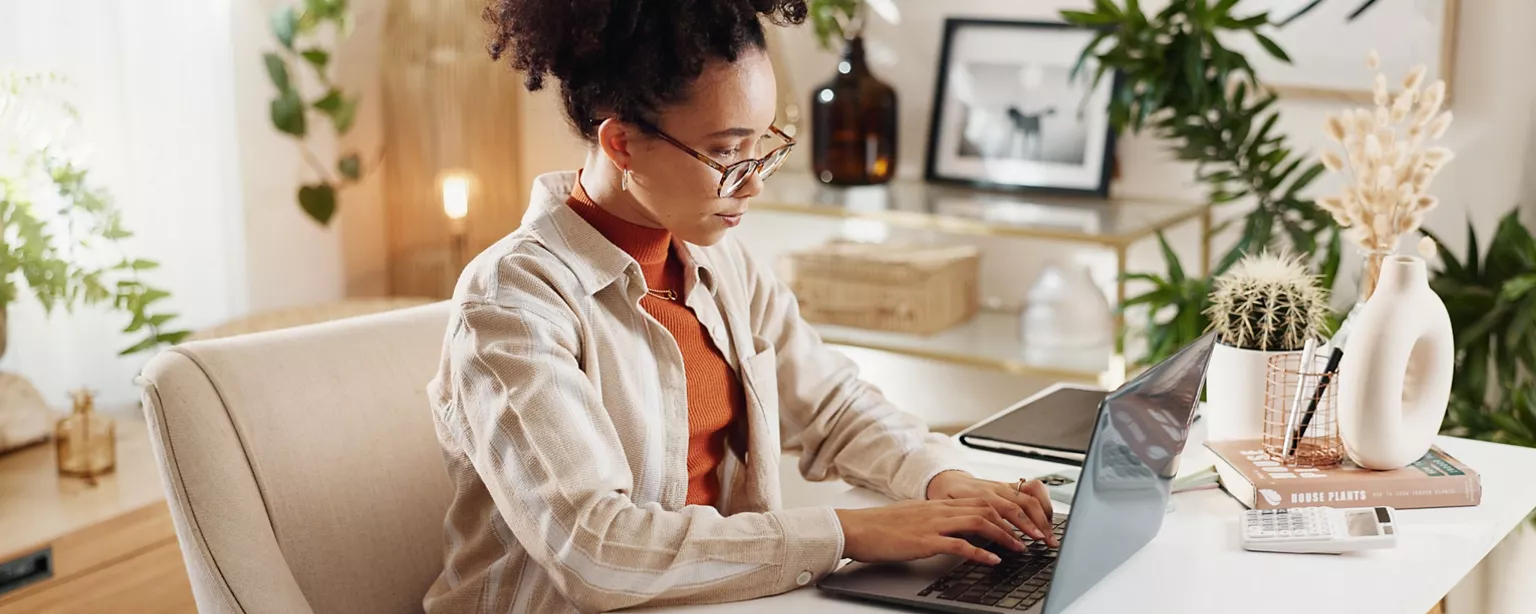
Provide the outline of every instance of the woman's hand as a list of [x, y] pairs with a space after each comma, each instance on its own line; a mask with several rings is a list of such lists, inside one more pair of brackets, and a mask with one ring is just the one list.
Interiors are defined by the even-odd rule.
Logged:
[[1014, 537], [1010, 523], [1001, 516], [993, 504], [981, 498], [934, 501], [907, 501], [876, 508], [845, 510], [835, 510], [844, 534], [844, 556], [862, 562], [898, 562], [920, 559], [939, 554], [955, 554], [982, 564], [994, 565], [1001, 561], [996, 555], [972, 544], [958, 536], [972, 534], [989, 539], [1016, 551], [1022, 551], [1026, 546]]
[[1060, 543], [1054, 534], [1051, 520], [1053, 516], [1052, 503], [1045, 485], [1038, 480], [1031, 480], [1022, 485], [1002, 483], [979, 479], [963, 471], [946, 471], [935, 476], [928, 485], [927, 496], [929, 500], [972, 499], [982, 499], [1001, 516], [1024, 533], [1053, 547], [1059, 547]]

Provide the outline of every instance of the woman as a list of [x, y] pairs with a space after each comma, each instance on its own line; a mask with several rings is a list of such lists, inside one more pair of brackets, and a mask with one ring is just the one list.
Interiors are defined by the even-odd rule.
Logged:
[[[793, 145], [773, 124], [776, 90], [760, 17], [780, 25], [804, 21], [804, 0], [498, 0], [486, 13], [493, 26], [492, 57], [509, 56], [532, 90], [558, 78], [566, 117], [590, 146], [582, 171], [539, 176], [524, 226], [473, 260], [459, 282], [438, 376], [430, 387], [439, 438], [457, 491], [446, 522], [446, 567], [424, 600], [428, 612], [523, 612], [600, 611], [643, 605], [732, 601], [779, 593], [813, 582], [844, 558], [898, 562], [948, 552], [991, 564], [997, 558], [960, 538], [975, 533], [1019, 549], [1011, 527], [1048, 539], [1050, 503], [1043, 485], [985, 482], [958, 469], [957, 450], [860, 380], [851, 361], [828, 350], [798, 314], [794, 296], [727, 234]], [[802, 474], [815, 481], [837, 477], [908, 501], [870, 510], [781, 509], [778, 474], [781, 450], [798, 452]]]

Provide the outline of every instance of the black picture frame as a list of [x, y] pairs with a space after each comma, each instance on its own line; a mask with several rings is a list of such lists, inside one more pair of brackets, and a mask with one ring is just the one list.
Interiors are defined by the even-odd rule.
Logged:
[[[1049, 195], [1107, 197], [1114, 170], [1116, 134], [1109, 122], [1109, 108], [1107, 94], [1102, 107], [1084, 108], [1091, 112], [1102, 113], [1102, 155], [1091, 158], [1099, 167], [1096, 172], [1089, 172], [1094, 179], [1092, 185], [1053, 185], [1047, 182], [1004, 181], [994, 176], [959, 176], [945, 173], [940, 167], [946, 126], [946, 115], [952, 63], [956, 61], [954, 43], [965, 28], [1012, 28], [1052, 31], [1077, 30], [1085, 33], [1084, 44], [1091, 40], [1094, 30], [1059, 22], [949, 18], [945, 21], [934, 89], [924, 167], [924, 179], [929, 182], [998, 191], [1021, 192]], [[1121, 76], [1117, 73], [1090, 91], [1090, 96], [1099, 88], [1106, 88], [1110, 94], [1119, 86]], [[1081, 50], [1080, 46], [1067, 54], [1074, 62]], [[1091, 144], [1099, 138], [1096, 130], [1086, 136]], [[1085, 78], [1091, 78], [1093, 71], [1091, 63], [1084, 70]]]

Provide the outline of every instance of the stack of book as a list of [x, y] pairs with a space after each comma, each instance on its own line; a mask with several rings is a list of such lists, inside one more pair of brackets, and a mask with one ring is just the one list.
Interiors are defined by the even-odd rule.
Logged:
[[1482, 492], [1479, 474], [1440, 449], [1434, 447], [1421, 459], [1403, 468], [1390, 471], [1374, 471], [1361, 468], [1346, 460], [1341, 466], [1324, 469], [1288, 467], [1269, 458], [1259, 440], [1208, 442], [1208, 447], [1218, 459], [1215, 465], [1222, 487], [1246, 506], [1256, 509], [1272, 509], [1306, 507], [1353, 507], [1390, 506], [1398, 509], [1473, 506], [1480, 502]]

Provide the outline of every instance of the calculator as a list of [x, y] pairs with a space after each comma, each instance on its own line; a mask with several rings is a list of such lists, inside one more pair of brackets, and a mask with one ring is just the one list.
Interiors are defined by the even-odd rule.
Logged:
[[1360, 550], [1392, 548], [1396, 546], [1397, 534], [1394, 509], [1390, 507], [1341, 508], [1316, 507], [1246, 511], [1240, 523], [1240, 539], [1243, 549], [1273, 552], [1338, 554]]

